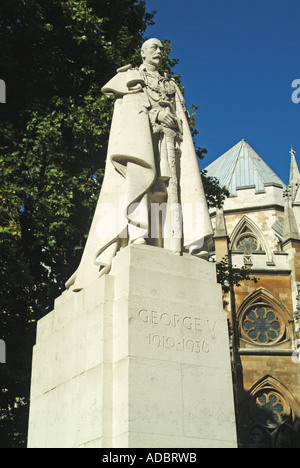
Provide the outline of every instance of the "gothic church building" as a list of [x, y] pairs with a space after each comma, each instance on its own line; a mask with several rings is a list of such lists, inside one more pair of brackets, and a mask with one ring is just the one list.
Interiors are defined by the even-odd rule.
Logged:
[[222, 210], [211, 209], [211, 217], [214, 229], [214, 242], [210, 247], [214, 258], [219, 262], [226, 257], [233, 268], [251, 268], [251, 274], [259, 281], [243, 280], [239, 287], [233, 287], [226, 298], [226, 307], [231, 334], [232, 357], [238, 428], [239, 446], [250, 448], [291, 448], [300, 447], [300, 367], [298, 353], [300, 346], [300, 175], [293, 148], [291, 152], [290, 181], [287, 187], [246, 141], [242, 140], [206, 168], [208, 176], [216, 177], [222, 186], [227, 186], [231, 195], [226, 199]]

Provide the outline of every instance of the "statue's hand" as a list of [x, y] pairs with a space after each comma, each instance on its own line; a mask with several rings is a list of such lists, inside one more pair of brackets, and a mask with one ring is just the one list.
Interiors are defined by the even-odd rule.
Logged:
[[158, 123], [163, 124], [167, 127], [170, 128], [176, 128], [178, 127], [178, 123], [176, 118], [169, 112], [164, 111], [160, 111], [158, 114], [157, 119]]

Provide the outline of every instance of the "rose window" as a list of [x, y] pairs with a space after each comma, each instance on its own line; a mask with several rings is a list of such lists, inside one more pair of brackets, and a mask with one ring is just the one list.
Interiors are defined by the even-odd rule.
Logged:
[[258, 249], [258, 242], [256, 238], [252, 236], [246, 236], [244, 237], [238, 241], [237, 245], [237, 249], [238, 251], [242, 251], [244, 254], [245, 255], [251, 255], [253, 251], [257, 251]]
[[242, 331], [243, 337], [258, 344], [272, 344], [278, 342], [283, 337], [285, 330], [284, 324], [281, 319], [273, 310], [268, 307], [261, 306], [251, 310], [244, 315], [242, 327]]

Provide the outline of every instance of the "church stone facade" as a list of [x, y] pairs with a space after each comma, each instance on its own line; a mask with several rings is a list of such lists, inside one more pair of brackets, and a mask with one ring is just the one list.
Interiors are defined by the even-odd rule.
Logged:
[[214, 241], [211, 247], [212, 257], [219, 261], [227, 257], [233, 268], [250, 268], [251, 274], [259, 281], [244, 280], [225, 297], [231, 337], [231, 347], [239, 441], [240, 447], [259, 448], [289, 448], [300, 447], [300, 366], [298, 352], [300, 344], [300, 175], [295, 156], [295, 150], [291, 149], [290, 181], [287, 187], [246, 141], [242, 140], [206, 168], [208, 176], [216, 177], [222, 186], [226, 186], [230, 192], [222, 210], [212, 209], [210, 214], [214, 230]]

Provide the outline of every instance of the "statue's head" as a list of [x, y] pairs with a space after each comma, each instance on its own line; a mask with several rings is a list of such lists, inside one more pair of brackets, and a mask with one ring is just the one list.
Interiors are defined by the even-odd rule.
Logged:
[[144, 42], [141, 49], [141, 55], [144, 63], [154, 66], [158, 69], [161, 65], [162, 63], [163, 51], [163, 45], [160, 40], [159, 40], [155, 38], [152, 38]]

